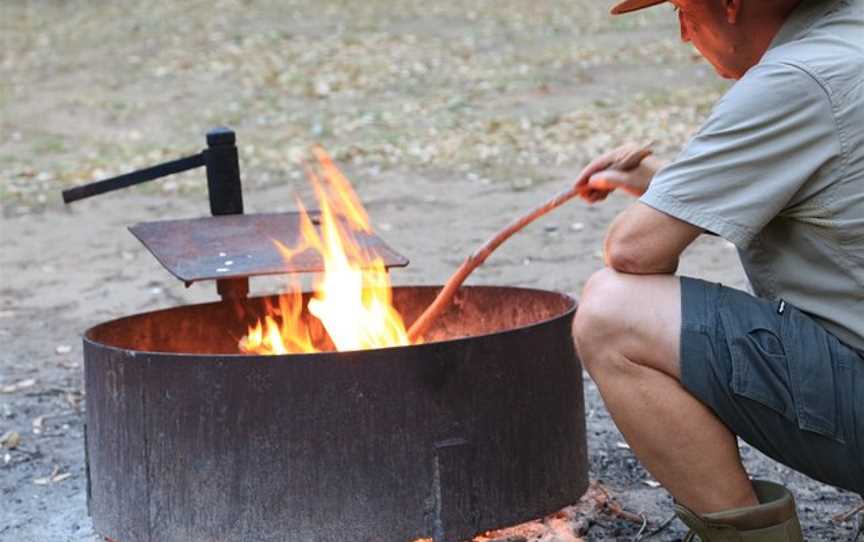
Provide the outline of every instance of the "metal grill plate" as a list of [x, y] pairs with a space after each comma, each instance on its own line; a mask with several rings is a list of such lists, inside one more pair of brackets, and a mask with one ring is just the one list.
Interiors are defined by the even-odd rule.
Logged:
[[[318, 254], [310, 250], [298, 254], [289, 262], [285, 261], [273, 241], [279, 241], [288, 247], [295, 247], [299, 241], [300, 213], [285, 213], [229, 215], [140, 223], [128, 228], [168, 271], [187, 284], [195, 281], [238, 278], [261, 275], [318, 272], [323, 271], [323, 262]], [[358, 233], [354, 237], [368, 255], [380, 257], [387, 268], [408, 266], [409, 261], [387, 245], [377, 235]], [[317, 223], [318, 213], [310, 212], [313, 223]]]

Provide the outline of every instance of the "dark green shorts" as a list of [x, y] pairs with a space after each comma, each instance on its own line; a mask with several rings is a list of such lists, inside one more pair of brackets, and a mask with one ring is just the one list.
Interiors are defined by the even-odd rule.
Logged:
[[767, 455], [817, 480], [864, 495], [864, 357], [826, 331], [812, 319], [787, 303], [760, 299], [741, 291], [694, 279], [682, 278], [681, 380], [684, 386], [711, 409], [735, 434]]

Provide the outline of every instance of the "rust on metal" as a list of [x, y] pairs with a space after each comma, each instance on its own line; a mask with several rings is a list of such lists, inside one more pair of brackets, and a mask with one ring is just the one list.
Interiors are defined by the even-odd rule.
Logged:
[[[229, 215], [140, 223], [128, 228], [168, 271], [187, 284], [202, 280], [217, 280], [274, 274], [323, 272], [323, 262], [319, 254], [309, 249], [298, 254], [287, 263], [273, 241], [278, 241], [288, 247], [297, 246], [300, 240], [300, 214], [295, 212], [284, 213]], [[359, 233], [354, 234], [359, 245], [369, 257], [380, 257], [387, 268], [407, 266], [410, 261], [389, 247], [378, 235]], [[316, 213], [310, 213], [314, 223], [317, 219]]]
[[[430, 329], [426, 344], [373, 350], [266, 356], [238, 354], [237, 341], [252, 318], [263, 310], [266, 298], [179, 307], [125, 317], [90, 328], [84, 339], [90, 510], [96, 532], [119, 542], [178, 542], [216, 540], [223, 542], [285, 542], [406, 541], [434, 537], [435, 542], [458, 542], [480, 532], [544, 516], [578, 500], [587, 488], [586, 434], [581, 369], [570, 333], [576, 302], [565, 295], [537, 290], [496, 287], [463, 287]], [[417, 318], [441, 287], [394, 287], [394, 304], [408, 323]]]

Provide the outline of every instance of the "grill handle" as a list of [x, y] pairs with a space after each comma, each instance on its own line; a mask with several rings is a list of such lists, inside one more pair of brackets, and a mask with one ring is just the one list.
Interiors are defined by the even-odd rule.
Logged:
[[205, 151], [192, 156], [182, 158], [104, 180], [74, 187], [63, 191], [62, 195], [64, 203], [69, 203], [108, 192], [139, 184], [174, 174], [204, 166], [206, 162]]
[[208, 148], [197, 154], [153, 166], [114, 177], [75, 187], [62, 191], [63, 202], [67, 204], [83, 199], [157, 179], [170, 175], [206, 166], [209, 198], [212, 215], [243, 214], [243, 200], [235, 133], [228, 128], [221, 127], [214, 129], [207, 133]]
[[[238, 154], [235, 132], [229, 128], [219, 127], [207, 132], [207, 148], [198, 154], [163, 163], [108, 179], [71, 188], [62, 192], [63, 201], [67, 204], [83, 199], [204, 166], [206, 170], [210, 207], [212, 216], [240, 214], [244, 213]], [[217, 291], [224, 300], [246, 298], [249, 290], [248, 278], [217, 280]]]

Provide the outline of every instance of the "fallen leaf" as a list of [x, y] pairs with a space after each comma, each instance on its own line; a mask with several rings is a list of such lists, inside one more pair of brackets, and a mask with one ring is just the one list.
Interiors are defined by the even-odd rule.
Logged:
[[55, 466], [52, 471], [51, 475], [44, 477], [37, 478], [33, 479], [33, 483], [37, 485], [47, 485], [51, 483], [54, 477], [58, 475], [60, 471], [59, 467]]
[[20, 434], [15, 431], [9, 431], [0, 436], [0, 446], [1, 446], [10, 450], [17, 448], [20, 444], [21, 440]]
[[55, 466], [52, 471], [51, 475], [34, 479], [33, 483], [37, 485], [46, 485], [58, 483], [63, 481], [71, 477], [73, 475], [70, 473], [60, 473], [60, 467]]
[[79, 411], [81, 404], [83, 400], [83, 394], [80, 392], [74, 391], [76, 392], [66, 392], [64, 397], [66, 402], [76, 411]]
[[32, 378], [16, 382], [11, 384], [0, 386], [0, 393], [14, 393], [19, 391], [33, 386], [36, 384], [36, 380]]
[[42, 415], [32, 420], [32, 430], [34, 434], [41, 434], [43, 430], [44, 426], [44, 421], [46, 416]]

